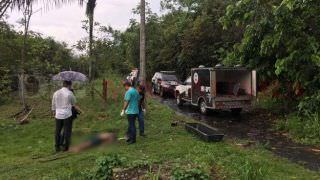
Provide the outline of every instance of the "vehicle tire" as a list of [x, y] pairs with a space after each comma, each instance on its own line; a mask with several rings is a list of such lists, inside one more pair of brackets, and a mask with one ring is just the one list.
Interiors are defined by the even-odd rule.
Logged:
[[202, 98], [199, 102], [199, 106], [200, 112], [201, 114], [206, 115], [208, 112], [207, 106], [204, 100]]
[[164, 97], [165, 96], [165, 92], [164, 92], [163, 88], [160, 88], [160, 92], [159, 93], [160, 97]]
[[233, 108], [235, 109], [231, 109], [232, 116], [233, 115], [240, 115], [240, 114], [242, 110], [242, 108]]
[[177, 93], [176, 98], [176, 103], [179, 107], [183, 106], [184, 102], [181, 97], [179, 93]]

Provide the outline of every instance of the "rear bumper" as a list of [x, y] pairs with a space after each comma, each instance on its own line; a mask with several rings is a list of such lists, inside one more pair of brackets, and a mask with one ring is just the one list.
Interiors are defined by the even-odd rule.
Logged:
[[222, 101], [214, 102], [213, 105], [213, 109], [221, 109], [219, 110], [228, 109], [236, 109], [240, 108], [243, 109], [250, 108], [252, 105], [253, 104], [251, 100], [243, 100], [241, 101]]

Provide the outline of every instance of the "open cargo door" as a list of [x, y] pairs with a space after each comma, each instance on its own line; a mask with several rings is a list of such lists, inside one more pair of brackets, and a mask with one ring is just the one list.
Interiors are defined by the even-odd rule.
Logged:
[[257, 80], [256, 71], [254, 70], [253, 69], [252, 74], [251, 78], [252, 76], [252, 82], [251, 80], [252, 84], [252, 96], [257, 97]]

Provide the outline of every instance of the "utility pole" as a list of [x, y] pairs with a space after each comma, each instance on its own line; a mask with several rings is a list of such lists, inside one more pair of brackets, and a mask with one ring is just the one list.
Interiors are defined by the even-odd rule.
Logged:
[[140, 25], [140, 74], [140, 84], [146, 86], [146, 41], [145, 18], [145, 7], [146, 3], [145, 0], [141, 0], [140, 9], [140, 14], [141, 18]]

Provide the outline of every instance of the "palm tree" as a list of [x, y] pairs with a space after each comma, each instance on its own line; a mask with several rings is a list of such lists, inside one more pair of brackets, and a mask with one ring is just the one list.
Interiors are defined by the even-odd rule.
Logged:
[[9, 0], [4, 0], [0, 2], [0, 19], [1, 19], [7, 10], [10, 6], [11, 5], [11, 1]]
[[146, 84], [146, 45], [145, 28], [145, 0], [141, 0], [140, 9], [141, 12], [140, 13], [141, 18], [140, 27], [140, 80], [141, 84], [146, 85], [145, 82]]
[[88, 17], [89, 23], [89, 56], [90, 60], [89, 71], [89, 77], [90, 81], [94, 79], [94, 72], [95, 72], [94, 68], [93, 45], [93, 37], [94, 19], [94, 12], [96, 5], [96, 0], [89, 0], [87, 1], [86, 10], [86, 16]]
[[60, 5], [68, 3], [77, 1], [81, 5], [83, 4], [84, 0], [1, 0], [0, 3], [0, 20], [9, 8], [16, 8], [20, 9], [26, 5], [27, 4], [40, 4], [46, 9], [48, 9], [55, 6], [60, 6]]

